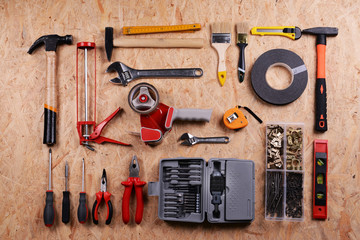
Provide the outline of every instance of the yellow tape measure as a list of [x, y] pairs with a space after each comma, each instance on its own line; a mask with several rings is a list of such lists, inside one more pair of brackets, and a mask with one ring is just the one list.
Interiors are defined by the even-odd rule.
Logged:
[[123, 27], [123, 34], [128, 35], [137, 34], [156, 33], [168, 32], [187, 31], [193, 31], [202, 29], [200, 24], [187, 24], [186, 25], [182, 25], [162, 26], [137, 26]]

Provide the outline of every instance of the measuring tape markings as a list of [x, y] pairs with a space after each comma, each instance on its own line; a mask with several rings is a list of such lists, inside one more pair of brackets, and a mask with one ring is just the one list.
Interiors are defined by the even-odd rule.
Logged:
[[[259, 57], [254, 64], [251, 73], [251, 80], [252, 86], [255, 92], [262, 100], [271, 104], [278, 105], [283, 105], [288, 104], [294, 101], [299, 98], [304, 91], [306, 87], [308, 79], [308, 75], [306, 67], [302, 59], [295, 53], [291, 51], [283, 49], [274, 49], [266, 52]], [[272, 66], [282, 66], [288, 69], [292, 76], [292, 80], [290, 86], [285, 89], [279, 90], [275, 89], [270, 86], [266, 80], [266, 73]]]

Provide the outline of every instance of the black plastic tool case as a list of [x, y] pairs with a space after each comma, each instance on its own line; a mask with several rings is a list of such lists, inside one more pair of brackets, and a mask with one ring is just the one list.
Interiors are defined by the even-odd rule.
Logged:
[[[158, 215], [160, 219], [168, 221], [193, 222], [203, 222], [206, 215], [208, 221], [212, 223], [234, 223], [243, 222], [248, 223], [254, 220], [255, 190], [255, 185], [254, 162], [250, 160], [228, 159], [223, 158], [219, 159], [214, 158], [210, 159], [208, 163], [202, 158], [175, 158], [171, 159], [161, 159], [159, 169], [159, 182], [149, 182], [148, 187], [148, 196], [159, 196], [158, 207]], [[219, 192], [214, 193], [214, 187], [225, 186], [220, 198], [219, 212], [214, 213], [215, 206], [211, 201], [219, 201]], [[210, 189], [210, 178], [213, 180], [215, 175], [219, 175], [219, 171], [224, 178], [223, 185], [216, 185], [212, 180], [212, 192]], [[220, 212], [219, 217], [215, 216]]]

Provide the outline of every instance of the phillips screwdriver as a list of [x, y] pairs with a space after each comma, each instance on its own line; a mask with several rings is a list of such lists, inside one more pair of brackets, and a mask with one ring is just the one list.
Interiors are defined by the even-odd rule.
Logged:
[[46, 204], [44, 210], [44, 215], [43, 215], [45, 226], [50, 227], [54, 224], [55, 216], [55, 211], [53, 203], [53, 192], [51, 189], [51, 173], [52, 151], [53, 150], [49, 149], [49, 184], [48, 189], [46, 192]]
[[86, 203], [86, 193], [84, 190], [84, 157], [82, 160], [82, 190], [80, 193], [79, 203], [78, 212], [78, 221], [82, 224], [86, 222], [88, 217], [88, 209]]
[[63, 191], [63, 195], [62, 210], [62, 222], [66, 224], [67, 223], [70, 221], [70, 201], [69, 196], [70, 192], [68, 190], [68, 163], [66, 160], [65, 169], [65, 191]]

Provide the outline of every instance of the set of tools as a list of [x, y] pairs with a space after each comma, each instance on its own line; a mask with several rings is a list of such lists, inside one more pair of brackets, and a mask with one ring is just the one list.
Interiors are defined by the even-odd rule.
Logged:
[[200, 195], [201, 191], [202, 175], [201, 162], [196, 160], [188, 161], [180, 161], [178, 162], [178, 166], [174, 167], [170, 167], [164, 166], [163, 171], [163, 181], [167, 184], [168, 188], [166, 189], [171, 190], [165, 193], [164, 204], [164, 216], [167, 217], [178, 218], [182, 218], [190, 214], [195, 213], [200, 213], [201, 209], [201, 200]]
[[[246, 175], [249, 188], [248, 195], [243, 198], [237, 193], [239, 184], [243, 179], [236, 174], [242, 171], [238, 162], [233, 159], [221, 160], [213, 160], [207, 171], [203, 160], [193, 159], [188, 161], [180, 160], [171, 160], [168, 165], [161, 166], [161, 182], [164, 186], [161, 217], [165, 219], [191, 219], [188, 221], [201, 222], [206, 211], [213, 222], [250, 221], [254, 218], [248, 214], [245, 218], [232, 210], [240, 208], [234, 199], [239, 198], [248, 204], [254, 200], [250, 194], [253, 184], [250, 175]], [[266, 172], [266, 219], [303, 219], [303, 127], [290, 129], [286, 123], [267, 125]], [[251, 72], [251, 84], [256, 94], [266, 102], [277, 105], [289, 104], [301, 96], [307, 86], [308, 74], [303, 60], [296, 53], [283, 49], [275, 49], [264, 53], [255, 62]], [[95, 150], [91, 143], [112, 143], [125, 146], [129, 144], [101, 136], [101, 132], [108, 123], [122, 111], [120, 107], [100, 123], [96, 125], [96, 46], [94, 42], [79, 42], [76, 46], [76, 94], [77, 128], [80, 144], [93, 151]], [[160, 102], [159, 93], [153, 85], [146, 83], [139, 83], [129, 91], [128, 100], [131, 109], [140, 114], [140, 137], [145, 144], [159, 144], [171, 130], [175, 120], [209, 122], [212, 114], [212, 109], [177, 109]], [[114, 30], [110, 27], [105, 28], [105, 47], [107, 58], [110, 62], [114, 47], [151, 48], [203, 48], [204, 38], [128, 38], [128, 35], [173, 32], [185, 32], [201, 30], [200, 24], [187, 24], [170, 26], [128, 26], [123, 28], [123, 37], [114, 38]], [[302, 30], [294, 25], [283, 27], [256, 27], [250, 30], [252, 35], [276, 35], [298, 40], [302, 34], [316, 35], [317, 61], [315, 130], [322, 132], [327, 130], [327, 119], [325, 65], [326, 37], [338, 35], [338, 28], [319, 27]], [[56, 143], [56, 122], [58, 117], [56, 67], [56, 51], [58, 46], [64, 44], [72, 44], [73, 36], [45, 35], [35, 41], [28, 51], [31, 55], [40, 45], [45, 44], [46, 58], [46, 100], [44, 106], [44, 130], [43, 143], [50, 147]], [[118, 76], [111, 79], [111, 83], [126, 86], [136, 79], [145, 78], [199, 78], [203, 76], [203, 70], [198, 68], [152, 69], [134, 69], [117, 60], [108, 66], [106, 73], [116, 72]], [[315, 140], [314, 169], [313, 217], [323, 219], [327, 218], [327, 141]], [[146, 182], [140, 180], [139, 175], [140, 168], [136, 155], [130, 162], [128, 180], [121, 183], [125, 188], [122, 203], [122, 219], [126, 225], [130, 220], [130, 201], [132, 190], [135, 189], [136, 203], [135, 223], [140, 224], [142, 220], [144, 205], [142, 192]], [[226, 62], [226, 52], [231, 44], [231, 23], [213, 23], [211, 27], [211, 46], [217, 51], [218, 57], [217, 77], [222, 87], [225, 83], [227, 77]], [[107, 174], [103, 168], [100, 190], [97, 194], [92, 210], [93, 223], [98, 225], [99, 217], [98, 211], [103, 199], [107, 209], [105, 224], [110, 225], [113, 214], [113, 207], [107, 187]], [[269, 68], [278, 65], [285, 66], [291, 73], [293, 81], [287, 89], [275, 90], [266, 82], [266, 73]], [[236, 24], [237, 44], [240, 50], [238, 65], [238, 79], [241, 84], [245, 78], [245, 49], [248, 44], [248, 23]], [[226, 128], [236, 130], [246, 127], [249, 123], [246, 117], [240, 110], [241, 106], [237, 106], [226, 111], [222, 118]], [[51, 172], [52, 150], [49, 148], [49, 186], [46, 192], [46, 202], [43, 216], [45, 225], [49, 227], [53, 225], [55, 220], [54, 199], [51, 183]], [[181, 145], [190, 146], [200, 143], [229, 143], [229, 137], [196, 137], [189, 133], [180, 136]], [[85, 187], [85, 163], [82, 159], [82, 189], [80, 193], [77, 214], [78, 221], [82, 224], [87, 223], [88, 215]], [[65, 187], [62, 204], [62, 223], [70, 223], [70, 194], [68, 187], [69, 165], [65, 163]], [[243, 107], [261, 124], [261, 119], [247, 107]], [[250, 173], [253, 166], [250, 162], [248, 166]]]

